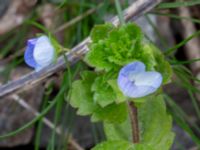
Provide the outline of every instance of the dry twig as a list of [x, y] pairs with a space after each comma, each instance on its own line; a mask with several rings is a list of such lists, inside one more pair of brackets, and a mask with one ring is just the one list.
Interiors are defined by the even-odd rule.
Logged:
[[[10, 93], [15, 92], [20, 89], [22, 89], [28, 86], [33, 86], [33, 85], [42, 81], [57, 72], [66, 68], [66, 64], [65, 60], [63, 56], [60, 56], [56, 64], [52, 64], [38, 72], [34, 71], [26, 75], [15, 81], [12, 81], [4, 85], [0, 86], [0, 97], [4, 96]], [[134, 20], [148, 11], [155, 7], [158, 3], [162, 1], [163, 0], [139, 0], [134, 3], [123, 12], [124, 17], [126, 21], [132, 19]], [[83, 41], [72, 49], [71, 52], [66, 53], [66, 56], [71, 65], [72, 65], [78, 61], [86, 52], [87, 54], [88, 49], [87, 45], [91, 42], [90, 36]], [[117, 26], [119, 24], [119, 20], [117, 16], [110, 20], [113, 24]], [[75, 53], [76, 55], [73, 54]]]

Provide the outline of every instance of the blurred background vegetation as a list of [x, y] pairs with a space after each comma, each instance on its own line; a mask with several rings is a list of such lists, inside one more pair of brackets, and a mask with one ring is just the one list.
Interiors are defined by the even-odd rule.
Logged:
[[[10, 137], [0, 138], [0, 149], [20, 149], [37, 150], [41, 149], [54, 150], [62, 150], [66, 149], [73, 150], [84, 148], [89, 149], [101, 141], [105, 139], [100, 123], [91, 123], [88, 117], [80, 117], [76, 115], [75, 110], [70, 107], [66, 101], [72, 81], [79, 77], [79, 71], [89, 68], [80, 60], [78, 63], [64, 71], [58, 72], [37, 86], [25, 90], [17, 95], [10, 97], [1, 98], [0, 103], [0, 135], [10, 133]], [[200, 106], [200, 88], [199, 84], [200, 68], [200, 41], [199, 37], [200, 31], [200, 2], [197, 0], [171, 0], [160, 3], [155, 9], [142, 16], [136, 21], [143, 29], [148, 39], [156, 44], [161, 49], [172, 66], [174, 71], [172, 82], [164, 87], [165, 95], [165, 99], [168, 107], [168, 111], [173, 117], [174, 123], [173, 130], [176, 134], [176, 138], [173, 145], [172, 150], [196, 150], [200, 149]], [[4, 84], [12, 80], [16, 80], [32, 70], [24, 64], [23, 54], [27, 39], [34, 37], [39, 33], [43, 33], [47, 30], [55, 35], [60, 44], [67, 48], [71, 48], [88, 36], [92, 28], [96, 24], [102, 24], [117, 14], [114, 0], [72, 0], [0, 0], [0, 84]], [[121, 7], [124, 9], [134, 2], [134, 0], [121, 0]], [[40, 112], [44, 113], [45, 118], [37, 117]], [[27, 103], [19, 102], [20, 98], [21, 99]]]

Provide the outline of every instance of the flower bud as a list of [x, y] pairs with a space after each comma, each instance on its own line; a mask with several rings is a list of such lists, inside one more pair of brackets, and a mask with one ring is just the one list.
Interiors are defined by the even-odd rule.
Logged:
[[48, 37], [46, 36], [39, 36], [41, 37], [30, 39], [29, 39], [27, 43], [27, 47], [25, 51], [24, 57], [26, 64], [33, 68], [37, 71], [38, 71], [45, 67], [49, 65], [54, 61], [55, 57], [55, 53], [56, 53], [55, 49], [51, 43]]

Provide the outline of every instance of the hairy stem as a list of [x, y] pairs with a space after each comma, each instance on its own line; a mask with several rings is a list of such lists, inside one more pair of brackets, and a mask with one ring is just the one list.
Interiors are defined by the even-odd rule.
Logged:
[[135, 102], [130, 102], [128, 103], [129, 109], [129, 113], [131, 122], [132, 132], [132, 137], [133, 143], [139, 143], [140, 141], [139, 133], [138, 118], [137, 109], [134, 103]]

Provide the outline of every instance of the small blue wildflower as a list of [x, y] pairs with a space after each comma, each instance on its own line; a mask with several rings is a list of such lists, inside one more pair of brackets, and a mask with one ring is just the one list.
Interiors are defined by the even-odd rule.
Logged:
[[135, 61], [125, 66], [121, 69], [119, 73], [117, 83], [118, 81], [118, 86], [125, 96], [133, 98], [137, 98], [145, 96], [150, 94], [156, 91], [160, 86], [162, 82], [162, 75], [159, 73], [155, 71], [145, 71], [145, 66], [142, 62], [138, 61]]
[[33, 68], [37, 71], [38, 71], [45, 67], [49, 65], [54, 61], [55, 55], [55, 50], [48, 37], [46, 36], [39, 36], [41, 37], [30, 39], [29, 39], [27, 43], [27, 47], [25, 51], [24, 57], [26, 64]]

